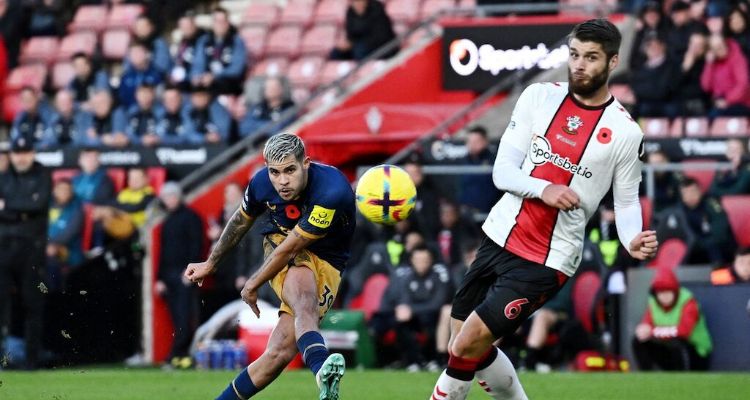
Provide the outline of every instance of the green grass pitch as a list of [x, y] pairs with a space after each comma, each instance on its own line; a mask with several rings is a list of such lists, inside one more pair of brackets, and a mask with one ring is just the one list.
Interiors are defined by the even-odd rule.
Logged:
[[[0, 371], [0, 400], [117, 400], [213, 399], [236, 374], [228, 371], [198, 371], [166, 372], [154, 369], [129, 370], [123, 369], [66, 369], [40, 372], [18, 372]], [[520, 376], [530, 399], [575, 400], [585, 399], [606, 400], [614, 399], [633, 400], [637, 399], [660, 400], [708, 399], [737, 400], [750, 398], [750, 374], [708, 373], [704, 374], [690, 373], [630, 373], [626, 374], [570, 373], [535, 374], [527, 373]], [[411, 374], [398, 371], [352, 371], [347, 372], [342, 383], [342, 400], [373, 400], [428, 399], [438, 374], [428, 373]], [[284, 372], [279, 379], [254, 398], [261, 399], [318, 399], [312, 374], [307, 371]], [[475, 383], [469, 400], [489, 399]]]

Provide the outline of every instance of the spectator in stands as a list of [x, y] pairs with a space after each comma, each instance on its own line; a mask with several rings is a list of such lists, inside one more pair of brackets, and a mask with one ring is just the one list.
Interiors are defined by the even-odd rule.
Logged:
[[[336, 45], [332, 51], [330, 58], [336, 60], [354, 60], [361, 61], [382, 46], [394, 39], [395, 35], [390, 17], [386, 13], [384, 5], [380, 2], [375, 0], [351, 0], [346, 13], [346, 20], [345, 24], [346, 34]], [[398, 50], [397, 48], [382, 56], [382, 58], [392, 57]]]
[[563, 322], [567, 321], [574, 316], [573, 311], [572, 292], [573, 282], [566, 282], [557, 294], [534, 313], [526, 340], [526, 351], [521, 360], [521, 367], [529, 371], [546, 372], [550, 372], [550, 364], [541, 362], [542, 352], [546, 344], [549, 334], [559, 327]]
[[157, 125], [162, 120], [164, 113], [164, 109], [156, 100], [156, 95], [154, 86], [143, 81], [136, 89], [136, 104], [130, 107], [125, 113], [127, 124], [125, 128], [125, 133], [130, 143], [143, 145], [149, 147], [159, 145], [161, 137], [157, 133]]
[[72, 269], [78, 267], [83, 261], [82, 240], [84, 221], [83, 208], [81, 202], [75, 197], [71, 181], [66, 179], [60, 179], [53, 185], [53, 200], [50, 209], [48, 235], [48, 240], [46, 248], [48, 272], [51, 290], [61, 289], [66, 275]]
[[417, 190], [417, 198], [414, 210], [409, 218], [424, 237], [435, 237], [438, 231], [439, 215], [439, 202], [441, 197], [439, 192], [428, 178], [424, 176], [421, 157], [417, 153], [413, 154], [405, 161], [404, 168], [414, 183]]
[[101, 166], [99, 157], [101, 156], [97, 147], [85, 147], [80, 150], [78, 160], [78, 164], [81, 170], [80, 174], [74, 177], [72, 181], [73, 190], [76, 198], [85, 203], [96, 205], [102, 205], [110, 203], [115, 197], [115, 188], [111, 179], [107, 174], [105, 168]]
[[725, 4], [718, 2], [712, 2], [706, 6], [706, 18], [705, 22], [709, 35], [722, 35], [725, 31], [724, 23], [727, 12]]
[[[654, 173], [654, 189], [653, 206], [655, 211], [660, 211], [677, 204], [679, 193], [681, 176], [672, 171], [658, 171]], [[658, 166], [662, 166], [670, 163], [668, 156], [662, 151], [654, 151], [648, 154], [647, 161], [647, 165]], [[644, 185], [648, 182], [644, 179], [642, 185], [641, 193], [646, 195], [647, 189]]]
[[705, 32], [706, 28], [701, 22], [692, 19], [690, 13], [690, 5], [686, 2], [682, 0], [678, 0], [672, 3], [670, 14], [670, 18], [673, 26], [667, 32], [666, 42], [668, 53], [668, 58], [672, 60], [682, 60], [687, 49], [690, 36], [696, 32]]
[[706, 63], [701, 76], [701, 86], [710, 95], [712, 102], [712, 107], [709, 113], [709, 117], [726, 116], [745, 116], [750, 114], [750, 82], [748, 76], [748, 62], [735, 41], [718, 35], [709, 37], [709, 50], [706, 57]]
[[745, 283], [750, 283], [750, 247], [743, 247], [738, 250], [736, 254], [733, 262], [730, 266], [716, 269], [711, 272], [711, 282], [715, 285], [727, 285]]
[[75, 74], [68, 87], [74, 94], [75, 101], [85, 110], [89, 111], [94, 107], [89, 102], [90, 98], [96, 90], [110, 90], [109, 79], [106, 72], [102, 69], [94, 71], [90, 57], [81, 51], [73, 55], [71, 59]]
[[443, 202], [440, 206], [439, 229], [435, 241], [437, 242], [442, 260], [446, 265], [450, 266], [461, 263], [462, 259], [462, 251], [465, 244], [469, 241], [476, 241], [479, 236], [478, 229], [470, 216], [462, 216], [456, 204], [449, 202]]
[[720, 197], [726, 195], [750, 194], [750, 164], [745, 149], [745, 145], [743, 141], [739, 139], [729, 139], [727, 142], [726, 158], [731, 163], [731, 170], [725, 171], [718, 171], [714, 178], [710, 189], [709, 194], [716, 197]]
[[[430, 358], [429, 352], [432, 348], [441, 307], [450, 301], [451, 288], [449, 276], [444, 266], [435, 264], [433, 255], [427, 247], [419, 246], [412, 250], [409, 257], [410, 268], [404, 269], [393, 277], [380, 309], [384, 306], [393, 314], [397, 338], [397, 345], [403, 361], [409, 372], [415, 372], [420, 370]], [[419, 333], [427, 334], [428, 339], [424, 345], [419, 344], [417, 337]], [[435, 366], [428, 369], [433, 370], [439, 369]]]
[[706, 59], [707, 47], [707, 36], [701, 32], [695, 32], [690, 36], [688, 48], [677, 70], [674, 85], [674, 91], [673, 100], [680, 116], [703, 116], [707, 114], [708, 97], [701, 85], [701, 75], [703, 71]]
[[0, 175], [8, 171], [10, 166], [10, 161], [9, 156], [10, 144], [5, 141], [0, 141]]
[[724, 23], [725, 32], [725, 36], [731, 38], [737, 42], [746, 58], [750, 59], [750, 30], [748, 26], [748, 14], [740, 8], [735, 8], [728, 14]]
[[198, 299], [195, 287], [185, 280], [182, 273], [188, 263], [200, 260], [204, 238], [202, 223], [200, 217], [182, 202], [182, 192], [177, 182], [168, 182], [163, 185], [160, 195], [161, 201], [167, 211], [167, 215], [162, 227], [158, 273], [155, 285], [155, 290], [167, 303], [173, 324], [174, 338], [168, 359], [172, 366], [186, 368], [192, 365], [189, 353], [189, 349], [196, 324], [197, 308]]
[[647, 1], [640, 10], [638, 18], [636, 22], [636, 31], [631, 48], [630, 59], [629, 65], [631, 70], [639, 69], [646, 61], [646, 56], [643, 51], [645, 39], [654, 35], [662, 37], [666, 34], [667, 28], [667, 24], [662, 12], [660, 4], [655, 1]]
[[109, 90], [105, 89], [99, 89], [92, 94], [90, 103], [92, 107], [92, 112], [85, 114], [83, 124], [85, 131], [85, 145], [90, 146], [94, 146], [102, 144], [112, 147], [121, 147], [126, 146], [129, 142], [127, 137], [124, 132], [126, 123], [123, 109], [114, 109], [112, 96]]
[[135, 41], [130, 46], [128, 53], [128, 62], [125, 67], [118, 90], [118, 97], [121, 106], [127, 109], [135, 103], [135, 96], [136, 88], [143, 83], [153, 86], [159, 85], [162, 81], [162, 73], [154, 67], [151, 61], [151, 54], [148, 48], [142, 43]]
[[676, 80], [674, 64], [668, 59], [666, 46], [664, 40], [654, 34], [644, 38], [644, 45], [646, 60], [641, 67], [631, 71], [631, 80], [630, 85], [637, 100], [634, 115], [638, 117], [662, 117], [667, 116], [672, 117], [677, 114], [674, 103], [670, 102]]
[[48, 120], [49, 114], [36, 89], [27, 86], [21, 89], [21, 110], [14, 119], [10, 138], [23, 137], [35, 144], [42, 141], [44, 137], [44, 132], [48, 124]]
[[199, 144], [206, 143], [214, 144], [217, 143], [228, 143], [232, 120], [228, 111], [212, 97], [209, 86], [198, 86], [192, 87], [192, 92], [190, 96], [190, 103], [184, 110], [184, 115], [185, 119], [184, 124], [188, 141]]
[[196, 46], [196, 55], [195, 60], [191, 67], [190, 77], [194, 85], [210, 86], [215, 94], [241, 94], [247, 63], [247, 51], [245, 45], [236, 28], [230, 24], [228, 13], [224, 8], [215, 8], [212, 13], [213, 17], [212, 30], [198, 39]]
[[0, 34], [5, 44], [7, 51], [8, 70], [15, 68], [18, 64], [19, 53], [23, 35], [24, 23], [20, 2], [7, 0], [0, 0]]
[[94, 208], [92, 219], [96, 222], [101, 222], [108, 236], [117, 241], [129, 241], [135, 237], [136, 230], [144, 225], [146, 221], [146, 209], [154, 198], [154, 190], [149, 184], [145, 170], [141, 168], [132, 168], [128, 171], [127, 186], [117, 194], [116, 199], [108, 204]]
[[182, 94], [177, 86], [172, 86], [165, 89], [162, 96], [162, 100], [164, 112], [161, 118], [157, 123], [156, 132], [159, 138], [159, 142], [168, 145], [187, 143], [187, 136], [185, 118], [183, 118], [185, 106], [183, 105]]
[[[40, 290], [39, 283], [46, 277], [45, 248], [48, 224], [51, 185], [50, 172], [36, 161], [33, 143], [22, 136], [12, 139], [10, 158], [10, 169], [0, 177], [0, 241], [2, 252], [0, 260], [0, 324], [9, 322], [11, 297], [20, 299], [18, 319], [23, 320], [26, 357], [25, 368], [31, 370], [38, 368], [42, 359], [43, 315], [45, 298], [44, 291]], [[0, 343], [8, 336], [7, 327], [1, 327], [0, 332]]]
[[294, 104], [290, 97], [289, 91], [282, 79], [277, 77], [267, 77], [264, 83], [263, 94], [263, 98], [261, 102], [251, 107], [239, 124], [239, 132], [242, 137], [246, 137], [255, 133], [261, 128], [267, 124], [272, 122], [276, 123], [273, 127], [268, 130], [266, 136], [273, 135], [291, 123], [294, 119], [289, 119], [285, 121], [281, 121], [283, 113], [294, 106]]
[[688, 227], [696, 239], [687, 261], [692, 264], [707, 263], [718, 265], [727, 262], [735, 251], [735, 241], [726, 214], [718, 200], [703, 195], [697, 181], [687, 176], [681, 181], [680, 193], [681, 199], [677, 209], [685, 214]]
[[712, 350], [712, 341], [699, 305], [689, 290], [681, 286], [672, 269], [658, 269], [652, 284], [647, 307], [643, 318], [636, 328], [632, 343], [637, 362], [641, 370], [651, 370], [657, 367], [663, 370], [707, 370], [708, 360]]
[[85, 121], [85, 115], [76, 107], [72, 92], [66, 89], [61, 89], [56, 93], [54, 102], [55, 110], [50, 118], [41, 144], [43, 147], [65, 145], [82, 145], [87, 143], [86, 133], [84, 125]]
[[169, 77], [170, 83], [178, 86], [181, 91], [188, 91], [190, 87], [190, 73], [197, 54], [197, 45], [198, 39], [202, 37], [205, 32], [196, 26], [194, 15], [191, 11], [189, 11], [178, 20], [178, 30], [180, 34], [180, 41], [174, 44], [171, 49], [171, 55], [174, 62]]
[[61, 36], [65, 31], [64, 23], [66, 19], [66, 15], [68, 8], [63, 0], [35, 0], [30, 4], [26, 3], [29, 8], [30, 19], [28, 27], [28, 36]]
[[[461, 189], [460, 201], [461, 205], [466, 206], [469, 210], [484, 213], [488, 213], [501, 196], [501, 192], [496, 188], [493, 182], [491, 171], [484, 174], [468, 174], [460, 176], [460, 191]], [[468, 154], [459, 161], [459, 164], [490, 167], [494, 164], [495, 158], [495, 153], [490, 149], [487, 130], [482, 126], [474, 126], [467, 132], [465, 143]]]
[[170, 57], [169, 48], [165, 40], [161, 38], [155, 28], [153, 23], [149, 17], [145, 15], [141, 15], [136, 20], [133, 27], [133, 39], [142, 44], [149, 50], [152, 57], [151, 64], [160, 74], [165, 75], [170, 71], [172, 63]]

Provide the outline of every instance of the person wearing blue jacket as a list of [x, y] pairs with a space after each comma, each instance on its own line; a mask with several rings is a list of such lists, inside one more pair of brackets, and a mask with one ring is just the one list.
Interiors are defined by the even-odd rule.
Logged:
[[136, 93], [136, 104], [129, 107], [125, 113], [126, 124], [125, 129], [125, 133], [131, 144], [140, 144], [146, 146], [154, 146], [160, 143], [160, 138], [157, 134], [157, 126], [164, 114], [164, 109], [156, 100], [155, 87], [143, 81], [137, 88]]
[[118, 89], [118, 96], [120, 104], [126, 109], [135, 104], [135, 92], [137, 87], [142, 83], [156, 86], [162, 83], [162, 74], [153, 66], [149, 49], [142, 43], [135, 41], [130, 46], [128, 53], [128, 62], [122, 75], [120, 85]]
[[197, 43], [195, 60], [191, 67], [191, 80], [193, 84], [210, 86], [214, 94], [241, 94], [247, 63], [247, 51], [245, 45], [236, 28], [230, 24], [227, 11], [222, 8], [214, 8], [213, 13], [213, 23], [212, 30], [200, 38]]
[[229, 135], [232, 121], [231, 116], [228, 111], [211, 96], [208, 87], [204, 86], [194, 86], [190, 98], [190, 103], [184, 110], [184, 114], [186, 134], [188, 141], [195, 144], [212, 143], [227, 143], [229, 139]]
[[86, 116], [76, 105], [74, 99], [73, 92], [66, 89], [61, 89], [56, 93], [54, 103], [55, 108], [50, 117], [43, 136], [37, 147], [42, 148], [46, 148], [58, 146], [77, 145], [81, 145], [88, 142], [85, 128]]
[[173, 145], [188, 143], [186, 124], [186, 118], [183, 117], [186, 106], [183, 101], [183, 96], [180, 90], [179, 86], [169, 86], [164, 91], [162, 95], [162, 103], [164, 112], [156, 127], [156, 132], [162, 144]]
[[284, 83], [281, 79], [274, 77], [268, 77], [264, 83], [263, 100], [251, 107], [239, 123], [239, 132], [241, 137], [246, 137], [257, 133], [257, 131], [269, 123], [275, 123], [273, 127], [269, 129], [267, 136], [274, 134], [293, 122], [295, 118], [290, 118], [287, 120], [282, 120], [282, 116], [286, 110], [295, 106], [289, 96], [289, 90], [286, 89]]
[[97, 71], [94, 70], [90, 56], [83, 52], [77, 52], [71, 58], [74, 71], [74, 76], [68, 84], [67, 89], [73, 92], [75, 101], [78, 105], [88, 109], [88, 103], [94, 91], [99, 90], [111, 90], [109, 82], [109, 77], [104, 69], [100, 69]]
[[139, 42], [148, 48], [152, 55], [152, 66], [163, 75], [167, 74], [171, 70], [172, 63], [167, 42], [162, 38], [157, 33], [153, 23], [149, 17], [145, 15], [141, 15], [136, 20], [133, 27], [133, 36], [134, 40]]
[[64, 276], [69, 270], [78, 266], [83, 262], [82, 238], [84, 222], [83, 206], [74, 194], [71, 181], [67, 179], [60, 179], [53, 186], [53, 200], [49, 212], [48, 241], [46, 250], [48, 271], [52, 291], [61, 288], [63, 284]]
[[44, 133], [48, 123], [49, 117], [47, 110], [46, 104], [41, 101], [40, 96], [36, 89], [28, 86], [21, 89], [21, 111], [15, 116], [11, 130], [11, 140], [19, 137], [23, 137], [31, 143], [37, 144], [43, 139]]
[[81, 139], [81, 145], [90, 147], [103, 145], [113, 147], [122, 147], [129, 144], [128, 137], [124, 134], [125, 124], [125, 116], [123, 110], [114, 108], [114, 101], [110, 92], [105, 89], [101, 89], [94, 92], [91, 97], [92, 111], [82, 114], [82, 128], [85, 133]]

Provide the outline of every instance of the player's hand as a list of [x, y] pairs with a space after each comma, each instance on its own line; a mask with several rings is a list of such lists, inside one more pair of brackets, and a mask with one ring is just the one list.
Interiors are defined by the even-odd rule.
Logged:
[[395, 316], [397, 321], [402, 322], [406, 322], [411, 320], [412, 318], [412, 312], [411, 307], [405, 304], [401, 304], [395, 307]]
[[215, 267], [207, 262], [195, 263], [190, 263], [187, 267], [184, 273], [184, 277], [191, 282], [199, 284], [197, 285], [202, 287], [203, 279], [206, 277], [214, 273]]
[[652, 335], [652, 331], [651, 327], [647, 324], [646, 324], [640, 323], [642, 324], [638, 324], [635, 331], [635, 335], [638, 340], [642, 342], [648, 340]]
[[258, 298], [257, 291], [253, 286], [251, 280], [248, 280], [245, 285], [241, 292], [241, 296], [244, 302], [248, 304], [252, 310], [256, 317], [260, 318], [260, 311], [257, 302]]
[[632, 257], [642, 261], [651, 259], [655, 256], [658, 249], [658, 242], [656, 236], [656, 232], [652, 230], [640, 232], [631, 242], [628, 250]]
[[542, 193], [541, 200], [546, 204], [551, 207], [557, 208], [564, 211], [570, 211], [579, 208], [580, 204], [580, 197], [571, 189], [568, 186], [555, 184], [551, 184], [546, 186]]

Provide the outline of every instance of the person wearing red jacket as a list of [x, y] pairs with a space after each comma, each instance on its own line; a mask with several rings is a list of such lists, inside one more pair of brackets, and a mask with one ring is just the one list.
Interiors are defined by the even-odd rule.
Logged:
[[712, 341], [699, 305], [689, 290], [681, 286], [671, 269], [658, 269], [652, 284], [647, 308], [642, 320], [636, 328], [632, 346], [640, 370], [651, 370], [657, 367], [663, 370], [706, 370], [712, 347]]
[[711, 99], [712, 106], [708, 116], [712, 118], [719, 116], [746, 116], [750, 111], [750, 81], [748, 75], [748, 62], [735, 40], [718, 35], [712, 35], [709, 40], [709, 50], [706, 56], [706, 62], [701, 77], [701, 86]]
[[2, 105], [3, 105], [5, 94], [5, 84], [8, 72], [8, 61], [4, 38], [0, 35], [0, 110], [3, 109]]

